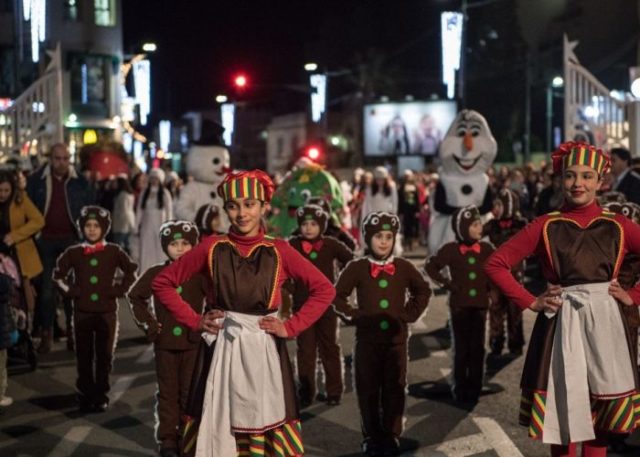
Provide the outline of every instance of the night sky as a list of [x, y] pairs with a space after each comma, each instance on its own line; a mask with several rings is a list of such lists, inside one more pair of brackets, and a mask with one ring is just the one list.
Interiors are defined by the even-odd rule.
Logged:
[[[409, 94], [420, 100], [434, 95], [444, 97], [447, 91], [441, 82], [440, 11], [458, 9], [460, 0], [405, 0], [394, 2], [377, 2], [361, 0], [288, 1], [166, 0], [123, 0], [125, 54], [137, 51], [142, 42], [150, 40], [158, 43], [158, 50], [152, 58], [154, 116], [158, 118], [179, 118], [185, 111], [215, 109], [215, 94], [226, 93], [232, 96], [231, 83], [234, 74], [245, 70], [251, 81], [251, 87], [238, 97], [263, 102], [276, 114], [303, 110], [307, 101], [305, 95], [281, 88], [285, 84], [305, 85], [308, 79], [301, 65], [312, 59], [331, 71], [350, 69], [350, 74], [330, 79], [330, 98], [359, 91], [361, 78], [358, 62], [377, 63], [366, 73], [372, 76], [371, 98], [386, 95], [393, 100], [402, 100]], [[544, 138], [545, 89], [552, 77], [562, 72], [562, 36], [565, 32], [581, 42], [576, 52], [582, 64], [591, 70], [607, 87], [628, 90], [628, 66], [638, 65], [638, 3], [634, 0], [539, 0], [535, 2], [511, 0], [468, 0], [469, 4], [483, 5], [469, 10], [467, 52], [467, 106], [479, 110], [487, 116], [499, 142], [508, 143], [522, 134], [524, 99], [524, 72], [527, 50], [532, 49], [532, 112], [534, 137]], [[563, 5], [562, 12], [547, 20], [538, 15], [545, 5]]]
[[[216, 93], [229, 92], [229, 84], [234, 73], [240, 70], [246, 71], [259, 92], [265, 90], [264, 86], [307, 82], [302, 65], [309, 60], [314, 60], [331, 70], [353, 68], [358, 54], [373, 48], [386, 53], [389, 66], [402, 68], [401, 81], [409, 85], [431, 79], [439, 86], [440, 71], [439, 18], [438, 11], [449, 2], [403, 1], [401, 7], [385, 2], [351, 1], [282, 1], [278, 2], [202, 0], [180, 2], [163, 0], [138, 0], [123, 2], [125, 53], [132, 53], [140, 43], [150, 39], [158, 44], [158, 52], [153, 57], [154, 82], [160, 84], [164, 96], [156, 107], [177, 114], [189, 109], [211, 107]], [[277, 87], [268, 87], [272, 94], [279, 96]]]

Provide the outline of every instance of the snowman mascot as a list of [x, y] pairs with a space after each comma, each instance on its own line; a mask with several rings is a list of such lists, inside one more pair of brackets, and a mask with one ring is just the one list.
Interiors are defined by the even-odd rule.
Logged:
[[456, 117], [440, 145], [439, 151], [441, 162], [439, 173], [439, 180], [431, 201], [432, 214], [429, 232], [429, 254], [434, 255], [442, 245], [456, 239], [451, 227], [451, 216], [456, 209], [469, 205], [477, 205], [482, 215], [488, 215], [492, 209], [493, 199], [486, 172], [493, 162], [497, 153], [497, 144], [484, 117], [478, 112], [471, 110], [462, 110]]
[[[175, 215], [179, 219], [194, 221], [198, 210], [204, 205], [215, 204], [222, 210], [223, 206], [223, 201], [217, 193], [217, 188], [230, 170], [230, 156], [228, 151], [224, 146], [220, 138], [219, 130], [205, 124], [203, 128], [203, 134], [198, 142], [194, 142], [189, 149], [186, 161], [186, 171], [193, 179], [183, 187], [175, 204]], [[229, 225], [225, 212], [221, 211], [221, 230], [226, 232]], [[204, 133], [205, 126], [211, 130]]]

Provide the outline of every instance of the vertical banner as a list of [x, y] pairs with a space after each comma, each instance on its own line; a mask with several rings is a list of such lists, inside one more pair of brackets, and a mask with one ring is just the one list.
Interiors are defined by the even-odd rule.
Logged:
[[221, 109], [221, 114], [222, 126], [224, 127], [223, 138], [224, 142], [227, 147], [232, 145], [233, 134], [234, 130], [235, 106], [233, 103], [225, 103], [220, 105]]
[[313, 122], [320, 122], [325, 111], [326, 107], [326, 86], [327, 76], [323, 74], [312, 74], [310, 77], [310, 84], [312, 89], [311, 94], [311, 117]]
[[463, 14], [456, 12], [442, 12], [441, 17], [442, 62], [443, 83], [447, 86], [447, 98], [453, 99], [455, 95], [455, 91], [456, 71], [460, 69], [463, 23]]

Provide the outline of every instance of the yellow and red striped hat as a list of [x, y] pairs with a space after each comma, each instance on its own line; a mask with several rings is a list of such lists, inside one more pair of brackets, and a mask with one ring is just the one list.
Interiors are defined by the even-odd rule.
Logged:
[[225, 201], [238, 198], [243, 199], [256, 199], [261, 201], [270, 202], [274, 189], [274, 184], [268, 175], [262, 170], [255, 169], [255, 170], [246, 171], [234, 173], [229, 173], [218, 187], [217, 191], [221, 198]]
[[580, 142], [567, 142], [560, 145], [556, 151], [552, 155], [553, 167], [554, 173], [561, 173], [567, 168], [573, 165], [586, 165], [595, 170], [600, 175], [608, 171], [610, 164], [609, 156], [600, 149], [597, 149], [595, 146]]

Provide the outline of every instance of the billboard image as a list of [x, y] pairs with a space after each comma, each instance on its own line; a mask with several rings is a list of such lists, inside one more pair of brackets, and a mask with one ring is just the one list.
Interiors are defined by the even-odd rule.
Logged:
[[364, 155], [371, 156], [419, 155], [427, 157], [436, 157], [440, 142], [457, 114], [457, 109], [455, 101], [432, 101], [428, 102], [383, 103], [364, 105]]

